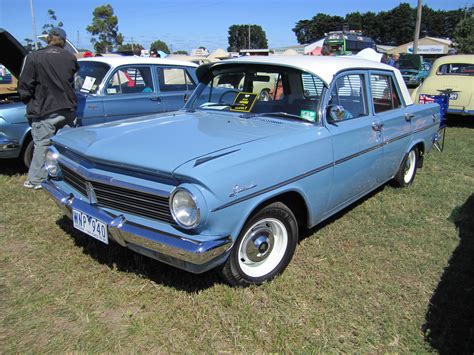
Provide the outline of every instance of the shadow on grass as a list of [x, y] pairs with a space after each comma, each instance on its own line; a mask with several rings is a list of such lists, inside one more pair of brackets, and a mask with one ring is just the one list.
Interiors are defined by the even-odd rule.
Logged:
[[73, 229], [71, 220], [65, 216], [56, 222], [58, 226], [62, 229], [74, 240], [75, 244], [83, 249], [84, 254], [88, 255], [100, 263], [106, 265], [110, 268], [125, 272], [134, 273], [142, 277], [147, 278], [153, 282], [191, 293], [195, 293], [222, 282], [215, 271], [211, 271], [201, 274], [196, 275], [141, 255], [119, 245], [112, 241], [107, 245]]
[[27, 170], [23, 164], [22, 163], [20, 159], [2, 159], [0, 162], [0, 173], [1, 175], [12, 176], [19, 174], [23, 174], [27, 172]]
[[472, 116], [451, 115], [447, 115], [446, 118], [446, 122], [448, 126], [448, 127], [465, 128], [469, 128], [474, 129], [474, 121], [472, 117]]
[[453, 253], [437, 287], [432, 296], [426, 315], [426, 322], [423, 327], [426, 341], [435, 349], [442, 354], [474, 354], [474, 348], [474, 194], [473, 193], [462, 206], [454, 209], [450, 218], [455, 224], [459, 232], [460, 243]]

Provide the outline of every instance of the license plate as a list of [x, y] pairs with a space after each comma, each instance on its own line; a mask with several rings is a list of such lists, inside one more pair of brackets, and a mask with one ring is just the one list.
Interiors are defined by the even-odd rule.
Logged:
[[77, 229], [108, 245], [108, 236], [107, 225], [103, 222], [98, 219], [91, 216], [81, 211], [73, 209], [73, 226]]
[[456, 93], [453, 93], [449, 94], [449, 99], [452, 100], [457, 100], [458, 98], [458, 94]]

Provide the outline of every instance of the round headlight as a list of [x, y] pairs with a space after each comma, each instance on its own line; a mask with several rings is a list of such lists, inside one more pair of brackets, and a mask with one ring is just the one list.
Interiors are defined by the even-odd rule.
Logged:
[[171, 198], [170, 203], [170, 207], [174, 220], [182, 227], [188, 229], [196, 227], [200, 221], [200, 211], [197, 205], [195, 196], [188, 191], [184, 189], [180, 188], [181, 189], [176, 189]]
[[50, 150], [46, 153], [45, 162], [45, 168], [48, 173], [50, 177], [56, 177], [60, 175], [60, 169], [57, 159], [58, 161], [58, 153], [57, 153]]

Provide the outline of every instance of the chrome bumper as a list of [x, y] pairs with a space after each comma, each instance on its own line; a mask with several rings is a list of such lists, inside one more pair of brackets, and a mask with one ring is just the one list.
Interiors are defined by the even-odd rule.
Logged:
[[232, 245], [232, 239], [228, 237], [202, 242], [193, 241], [189, 239], [141, 226], [126, 220], [123, 216], [112, 216], [99, 208], [77, 198], [59, 189], [53, 182], [47, 180], [41, 184], [45, 190], [51, 195], [53, 199], [68, 217], [72, 220], [72, 208], [77, 209], [106, 223], [108, 227], [108, 236], [119, 244], [141, 254], [194, 273], [201, 273], [211, 269], [224, 262]]

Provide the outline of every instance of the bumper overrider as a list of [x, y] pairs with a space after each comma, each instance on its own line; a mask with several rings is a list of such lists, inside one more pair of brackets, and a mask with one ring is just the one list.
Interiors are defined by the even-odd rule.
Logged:
[[72, 210], [76, 209], [102, 221], [107, 224], [109, 238], [121, 245], [141, 254], [190, 272], [201, 273], [211, 269], [224, 262], [227, 257], [233, 242], [231, 238], [227, 237], [203, 242], [194, 241], [183, 237], [148, 228], [126, 220], [122, 215], [113, 216], [92, 204], [81, 200], [62, 190], [49, 179], [42, 183], [43, 188], [48, 192], [56, 203], [63, 211], [68, 218], [72, 219]]

